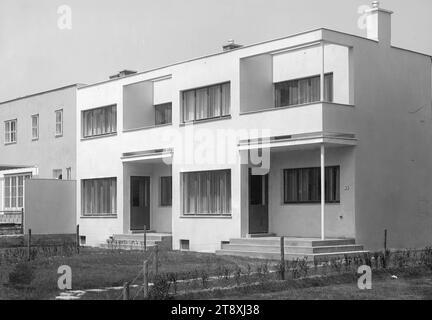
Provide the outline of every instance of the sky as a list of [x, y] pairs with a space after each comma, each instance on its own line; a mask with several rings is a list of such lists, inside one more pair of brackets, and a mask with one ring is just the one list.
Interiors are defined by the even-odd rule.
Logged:
[[[366, 31], [359, 27], [360, 7], [372, 3], [365, 0], [150, 0], [0, 0], [0, 73], [4, 76], [0, 82], [0, 101], [6, 100], [75, 83], [89, 84], [105, 80], [111, 75], [125, 69], [141, 71], [221, 51], [222, 46], [230, 38], [241, 44], [251, 44], [321, 27], [333, 29], [365, 37]], [[432, 0], [387, 0], [380, 2], [380, 7], [394, 11], [392, 18], [392, 45], [432, 55]]]

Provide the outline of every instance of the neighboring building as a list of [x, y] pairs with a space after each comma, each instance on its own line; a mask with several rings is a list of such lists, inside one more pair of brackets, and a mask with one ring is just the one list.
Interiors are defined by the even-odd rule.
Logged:
[[[431, 56], [391, 46], [391, 12], [375, 7], [368, 11], [366, 38], [326, 29], [319, 29], [249, 46], [228, 48], [223, 52], [145, 72], [121, 76], [107, 81], [79, 88], [77, 95], [77, 216], [82, 234], [90, 245], [102, 244], [112, 234], [127, 234], [148, 229], [172, 234], [173, 249], [217, 251], [223, 242], [257, 233], [294, 237], [353, 238], [368, 249], [383, 248], [384, 229], [388, 229], [388, 247], [422, 247], [432, 242], [432, 171]], [[262, 159], [263, 170], [254, 158]]]
[[32, 177], [51, 179], [75, 179], [76, 171], [76, 90], [79, 85], [75, 84], [14, 99], [0, 103], [0, 215], [5, 212], [9, 213], [19, 211], [24, 207], [25, 179]]

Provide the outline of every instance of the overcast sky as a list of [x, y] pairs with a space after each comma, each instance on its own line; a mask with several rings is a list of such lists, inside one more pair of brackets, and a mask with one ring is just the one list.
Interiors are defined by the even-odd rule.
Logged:
[[[242, 44], [250, 44], [320, 27], [325, 27], [364, 36], [366, 31], [358, 27], [359, 14], [357, 9], [363, 5], [371, 5], [369, 1], [359, 0], [151, 0], [0, 0], [0, 70], [2, 77], [0, 84], [0, 101], [74, 83], [92, 83], [104, 80], [119, 70], [130, 69], [141, 71], [175, 62], [220, 51], [223, 43], [230, 39]], [[432, 55], [432, 0], [387, 0], [381, 2], [381, 7], [394, 11], [392, 23], [392, 37], [394, 45]], [[57, 8], [66, 4], [71, 10], [71, 29], [65, 28], [68, 24], [63, 11], [59, 14]]]

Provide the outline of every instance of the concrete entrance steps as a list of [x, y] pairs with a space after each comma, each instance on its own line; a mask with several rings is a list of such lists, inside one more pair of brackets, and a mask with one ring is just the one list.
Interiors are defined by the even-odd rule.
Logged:
[[[115, 234], [101, 247], [110, 248], [120, 249], [127, 250], [144, 250], [144, 233], [131, 233], [129, 234]], [[162, 249], [168, 250], [172, 250], [172, 235], [169, 233], [161, 233], [150, 231], [146, 233], [146, 247], [149, 248], [155, 247], [157, 245]]]
[[[286, 260], [302, 259], [305, 257], [311, 261], [318, 259], [325, 259], [343, 257], [346, 255], [356, 255], [366, 253], [362, 245], [356, 245], [354, 239], [327, 239], [323, 240], [316, 238], [287, 238], [284, 239], [285, 255]], [[280, 260], [280, 237], [259, 237], [257, 238], [238, 238], [230, 239], [230, 244], [222, 244], [221, 250], [217, 250], [215, 254], [222, 255], [227, 255], [242, 256], [273, 260]]]

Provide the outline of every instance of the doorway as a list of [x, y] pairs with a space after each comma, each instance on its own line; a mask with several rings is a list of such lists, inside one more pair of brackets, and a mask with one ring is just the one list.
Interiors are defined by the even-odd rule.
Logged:
[[251, 170], [249, 167], [249, 230], [249, 234], [262, 233], [268, 233], [268, 174], [264, 175], [251, 175]]
[[145, 226], [148, 231], [150, 228], [150, 177], [146, 176], [132, 176], [130, 182], [130, 228], [132, 231], [143, 230]]

